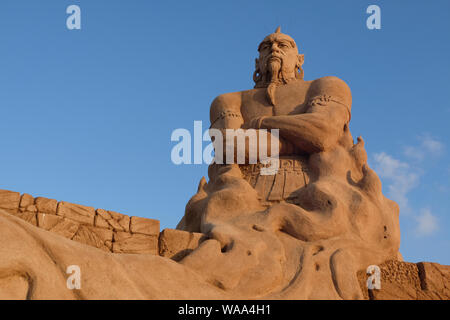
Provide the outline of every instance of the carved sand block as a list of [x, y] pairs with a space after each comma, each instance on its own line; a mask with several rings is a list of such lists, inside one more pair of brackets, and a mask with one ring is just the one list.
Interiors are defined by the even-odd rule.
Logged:
[[411, 263], [393, 260], [391, 260], [379, 265], [380, 271], [380, 288], [369, 290], [366, 283], [368, 277], [365, 270], [360, 270], [358, 273], [359, 282], [365, 299], [378, 300], [450, 300], [450, 266], [446, 266], [435, 263], [423, 262], [415, 263]]
[[27, 211], [27, 208], [31, 208], [31, 206], [34, 206], [30, 211], [37, 211], [37, 208], [34, 205], [34, 200], [33, 196], [30, 195], [25, 193], [21, 197], [19, 208], [20, 211]]
[[74, 220], [55, 215], [42, 213], [37, 213], [38, 221], [38, 226], [43, 229], [60, 235], [66, 238], [91, 246], [107, 251], [111, 251], [112, 247], [113, 231], [108, 229], [96, 228], [92, 226], [83, 225]]
[[160, 231], [160, 223], [158, 220], [139, 217], [137, 217], [133, 216], [132, 218], [131, 216], [130, 229], [131, 233], [134, 233], [147, 235], [154, 236], [158, 236]]
[[185, 256], [189, 254], [199, 246], [207, 238], [204, 234], [200, 233], [189, 232], [173, 229], [165, 229], [160, 233], [159, 240], [159, 255], [169, 258], [173, 260], [178, 261], [182, 260]]
[[[145, 253], [158, 254], [159, 220], [136, 217], [132, 217], [113, 211], [104, 210], [67, 202], [41, 197], [35, 198], [27, 193], [20, 196], [19, 193], [6, 190], [0, 190], [0, 208], [33, 225], [74, 241], [109, 252], [124, 253]], [[117, 242], [113, 248], [113, 240]]]
[[82, 225], [80, 225], [75, 233], [71, 239], [78, 242], [94, 247], [98, 248], [102, 250], [112, 252], [113, 231], [111, 230]]
[[130, 226], [129, 228], [130, 232], [115, 231], [113, 236], [112, 251], [116, 253], [151, 254], [158, 254], [158, 241], [160, 225], [158, 220], [136, 217], [130, 217]]
[[43, 213], [56, 215], [57, 213], [57, 208], [58, 204], [57, 200], [45, 198], [43, 197], [37, 197], [35, 200], [35, 205], [39, 213]]
[[20, 199], [20, 193], [6, 190], [0, 190], [0, 208], [10, 213], [16, 213], [19, 207]]
[[445, 265], [441, 265], [437, 263], [423, 262], [418, 262], [418, 267], [421, 280], [421, 286], [423, 290], [430, 292], [434, 292], [433, 299], [450, 299], [450, 266]]
[[95, 226], [102, 228], [110, 229], [115, 231], [130, 232], [130, 218], [129, 216], [112, 211], [108, 211], [103, 209], [97, 209], [96, 212], [97, 214], [95, 218]]
[[94, 207], [89, 207], [77, 204], [74, 204], [62, 201], [58, 204], [57, 211], [57, 215], [76, 221], [82, 224], [94, 225], [95, 211]]
[[20, 211], [14, 214], [14, 215], [19, 218], [35, 226], [37, 226], [37, 216], [35, 212], [31, 212], [27, 211], [23, 212]]
[[24, 220], [33, 225], [37, 226], [37, 209], [35, 205], [34, 204], [34, 199], [31, 195], [27, 194], [23, 194], [20, 199], [19, 208], [19, 210], [14, 215], [18, 217], [23, 220]]
[[124, 232], [114, 232], [112, 247], [112, 251], [115, 253], [145, 254], [151, 254], [158, 255], [158, 235], [133, 234]]
[[50, 214], [42, 213], [37, 213], [38, 222], [38, 226], [43, 229], [49, 231], [56, 233], [71, 240], [78, 230], [80, 224], [76, 221], [59, 216]]

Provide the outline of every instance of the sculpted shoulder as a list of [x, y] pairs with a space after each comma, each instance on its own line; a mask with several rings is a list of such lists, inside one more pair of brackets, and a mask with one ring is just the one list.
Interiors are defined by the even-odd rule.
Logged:
[[237, 117], [241, 116], [240, 110], [242, 98], [242, 92], [233, 92], [231, 93], [227, 93], [220, 95], [215, 98], [211, 104], [210, 111], [210, 121], [212, 126], [218, 121], [226, 116]]
[[239, 110], [241, 102], [241, 100], [242, 92], [230, 92], [232, 93], [228, 93], [222, 94], [216, 97], [211, 104], [211, 111], [214, 109], [222, 109], [231, 108]]
[[342, 80], [336, 77], [332, 76], [326, 76], [312, 81], [307, 98], [311, 99], [315, 97], [324, 95], [331, 96], [333, 100], [336, 100], [346, 105], [350, 111], [352, 103], [352, 98], [351, 91], [348, 85]]

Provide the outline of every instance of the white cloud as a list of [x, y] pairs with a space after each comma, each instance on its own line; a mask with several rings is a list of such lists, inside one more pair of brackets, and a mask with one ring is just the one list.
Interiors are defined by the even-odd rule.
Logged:
[[425, 155], [421, 149], [417, 147], [407, 146], [405, 147], [404, 148], [404, 152], [403, 150], [404, 155], [408, 157], [418, 161], [422, 161], [425, 157]]
[[441, 155], [444, 149], [444, 144], [436, 139], [435, 139], [428, 135], [425, 135], [420, 138], [422, 147], [434, 155], [437, 156]]
[[439, 229], [439, 226], [437, 218], [433, 215], [429, 209], [423, 209], [420, 214], [420, 215], [416, 217], [417, 225], [417, 227], [416, 231], [418, 236], [427, 236], [432, 234]]
[[443, 143], [427, 134], [423, 134], [418, 137], [419, 143], [417, 146], [406, 146], [403, 151], [404, 155], [414, 160], [421, 161], [425, 159], [425, 157], [436, 157], [440, 156], [443, 152], [445, 147]]
[[[414, 213], [418, 211], [410, 209], [408, 195], [412, 190], [418, 186], [420, 178], [423, 172], [422, 168], [426, 161], [441, 156], [445, 150], [445, 145], [437, 139], [432, 137], [428, 134], [423, 134], [418, 136], [416, 145], [404, 146], [403, 153], [407, 160], [399, 160], [384, 152], [378, 153], [374, 155], [375, 164], [374, 169], [387, 185], [387, 196], [399, 204], [402, 213], [406, 213], [416, 220], [416, 232], [417, 236], [428, 236], [436, 232], [439, 228], [439, 223], [437, 217], [433, 215], [430, 209], [422, 209], [418, 215]], [[448, 192], [449, 188], [439, 184], [436, 189], [442, 192]], [[450, 173], [450, 167], [447, 168], [449, 175]]]
[[392, 157], [384, 152], [374, 154], [375, 166], [375, 171], [379, 174], [381, 178], [384, 178], [390, 182], [388, 186], [388, 196], [398, 203], [402, 212], [410, 212], [407, 195], [411, 190], [417, 186], [419, 178], [419, 174], [413, 171], [408, 164]]
[[378, 173], [383, 177], [390, 178], [394, 177], [398, 172], [398, 171], [402, 169], [406, 169], [410, 166], [408, 164], [396, 159], [389, 155], [384, 152], [380, 152], [382, 153], [377, 153], [374, 157], [377, 164]]

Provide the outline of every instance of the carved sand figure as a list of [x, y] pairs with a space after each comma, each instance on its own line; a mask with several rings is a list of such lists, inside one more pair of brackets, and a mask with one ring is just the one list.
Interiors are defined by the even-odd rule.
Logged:
[[211, 164], [209, 168], [209, 182], [201, 180], [198, 193], [187, 204], [185, 216], [176, 228], [208, 234], [209, 239], [180, 263], [207, 275], [207, 281], [233, 294], [255, 297], [317, 299], [315, 298], [357, 299], [362, 297], [355, 272], [370, 265], [398, 258], [400, 235], [397, 204], [382, 195], [380, 178], [367, 166], [367, 158], [362, 138], [354, 145], [349, 128], [352, 101], [350, 90], [343, 81], [335, 77], [326, 77], [311, 81], [303, 80], [303, 55], [299, 54], [295, 41], [278, 30], [261, 41], [254, 75], [255, 89], [221, 95], [214, 100], [211, 107], [211, 127], [217, 129], [280, 129], [280, 167], [275, 176], [260, 175], [261, 164]]
[[[373, 264], [381, 264], [389, 260], [402, 260], [399, 252], [400, 234], [397, 204], [383, 196], [379, 177], [368, 166], [364, 143], [360, 137], [355, 145], [349, 127], [352, 100], [350, 89], [343, 81], [335, 77], [326, 77], [311, 81], [305, 81], [302, 67], [304, 60], [294, 40], [278, 29], [261, 42], [254, 75], [255, 89], [219, 95], [211, 104], [211, 129], [250, 129], [280, 129], [279, 168], [275, 175], [261, 175], [262, 164], [211, 164], [208, 171], [209, 181], [202, 177], [197, 192], [190, 200], [177, 229], [205, 234], [206, 239], [197, 248], [177, 261], [150, 254], [116, 254], [89, 247], [36, 227], [0, 210], [0, 297], [90, 299], [100, 298], [189, 299], [255, 299], [364, 299], [356, 273]], [[81, 290], [67, 290], [65, 268], [69, 265], [79, 265], [83, 276]]]

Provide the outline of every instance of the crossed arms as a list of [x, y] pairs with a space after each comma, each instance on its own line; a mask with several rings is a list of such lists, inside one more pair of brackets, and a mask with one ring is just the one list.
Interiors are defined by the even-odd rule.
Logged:
[[[334, 77], [326, 77], [313, 82], [308, 93], [308, 106], [305, 113], [288, 115], [270, 116], [263, 116], [244, 123], [241, 113], [241, 96], [235, 93], [222, 95], [215, 99], [211, 106], [211, 128], [222, 130], [244, 128], [239, 133], [245, 135], [247, 129], [267, 129], [267, 136], [269, 140], [274, 138], [270, 133], [270, 129], [279, 129], [279, 155], [285, 155], [299, 153], [311, 154], [327, 150], [336, 145], [350, 120], [351, 97], [350, 88], [341, 80]], [[248, 151], [251, 147], [246, 140], [246, 159], [248, 159]]]

